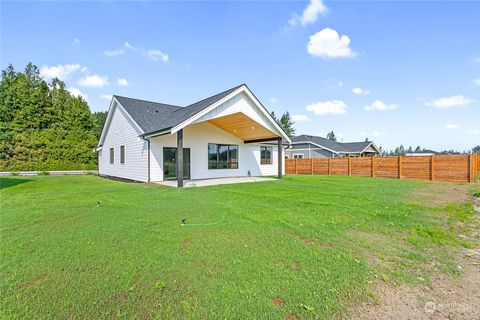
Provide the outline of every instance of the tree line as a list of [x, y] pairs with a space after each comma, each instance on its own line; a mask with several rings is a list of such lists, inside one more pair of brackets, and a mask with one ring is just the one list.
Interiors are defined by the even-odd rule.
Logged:
[[87, 103], [82, 97], [72, 95], [65, 87], [65, 83], [55, 78], [48, 83], [43, 79], [37, 66], [29, 63], [23, 72], [17, 72], [11, 64], [1, 72], [0, 89], [0, 171], [39, 170], [56, 170], [97, 169], [97, 154], [92, 150], [96, 147], [106, 116], [106, 112], [92, 113]]

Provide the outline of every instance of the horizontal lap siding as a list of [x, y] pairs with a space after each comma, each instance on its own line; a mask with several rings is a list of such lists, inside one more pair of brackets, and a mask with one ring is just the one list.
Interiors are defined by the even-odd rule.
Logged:
[[402, 172], [401, 179], [424, 180], [430, 180], [430, 161], [431, 163], [430, 157], [418, 156], [420, 157], [402, 157], [401, 161], [402, 168]]
[[[98, 158], [99, 166], [99, 174], [103, 175], [144, 182], [148, 181], [148, 142], [144, 140], [140, 137], [141, 132], [122, 107], [117, 105], [112, 111], [112, 117], [107, 129], [104, 142]], [[125, 164], [120, 163], [120, 146], [125, 146]], [[110, 164], [110, 148], [114, 148], [114, 163]]]
[[371, 158], [351, 158], [351, 175], [354, 176], [370, 176], [372, 175], [372, 171]]
[[434, 156], [434, 174], [433, 179], [439, 181], [454, 181], [463, 182], [468, 181], [469, 177], [469, 155], [458, 155], [453, 156]]
[[331, 174], [334, 175], [348, 175], [348, 166], [349, 166], [348, 162], [348, 158], [332, 158], [331, 161]]
[[375, 176], [377, 177], [394, 178], [398, 178], [399, 166], [398, 168], [399, 161], [399, 157], [374, 157], [374, 162], [375, 160], [374, 166]]

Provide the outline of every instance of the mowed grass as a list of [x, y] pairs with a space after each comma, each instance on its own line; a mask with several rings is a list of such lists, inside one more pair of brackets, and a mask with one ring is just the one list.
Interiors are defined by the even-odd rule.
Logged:
[[[441, 272], [454, 272], [455, 264], [448, 248], [472, 245], [456, 237], [457, 224], [473, 215], [472, 204], [464, 203], [438, 207], [424, 206], [410, 194], [428, 184], [419, 182], [353, 177], [313, 176], [288, 176], [279, 181], [184, 189], [112, 181], [93, 176], [54, 177], [46, 176], [32, 178], [12, 177], [1, 179], [1, 306], [0, 317], [22, 319], [60, 318], [65, 319], [141, 318], [160, 319], [285, 319], [329, 318], [348, 315], [348, 306], [372, 296], [371, 289], [373, 281], [407, 282], [428, 281], [432, 260]], [[186, 225], [182, 226], [181, 219], [186, 219]]]

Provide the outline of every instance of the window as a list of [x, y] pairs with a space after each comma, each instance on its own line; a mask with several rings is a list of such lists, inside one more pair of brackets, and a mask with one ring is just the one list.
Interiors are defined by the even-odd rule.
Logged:
[[120, 162], [121, 164], [125, 164], [125, 146], [123, 145], [121, 146], [120, 147]]
[[110, 148], [110, 164], [114, 164], [114, 148]]
[[238, 169], [238, 145], [232, 145], [216, 144], [208, 143], [208, 169]]
[[271, 147], [261, 146], [260, 149], [261, 160], [261, 164], [272, 164], [272, 152], [273, 148]]
[[304, 155], [302, 154], [294, 154], [293, 157], [295, 159], [303, 159], [304, 157]]

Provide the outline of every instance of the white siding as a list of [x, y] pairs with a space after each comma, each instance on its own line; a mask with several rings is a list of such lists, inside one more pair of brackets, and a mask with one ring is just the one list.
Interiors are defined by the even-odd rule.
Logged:
[[[146, 182], [148, 181], [148, 142], [139, 137], [141, 133], [137, 126], [130, 118], [122, 107], [117, 104], [112, 109], [113, 115], [109, 126], [107, 129], [102, 148], [98, 154], [99, 160], [99, 174], [104, 175]], [[120, 164], [120, 146], [125, 145], [125, 164]], [[114, 164], [110, 164], [110, 148], [114, 148], [115, 154]]]
[[[273, 145], [273, 155], [272, 164], [264, 165], [260, 164], [260, 144], [244, 144], [243, 141], [208, 122], [202, 122], [187, 126], [184, 130], [184, 148], [190, 148], [191, 166], [191, 179], [199, 179], [242, 176], [247, 176], [249, 169], [252, 176], [256, 176], [277, 175], [277, 159], [278, 161], [277, 147]], [[239, 146], [239, 169], [208, 169], [208, 143], [229, 144], [235, 144]], [[151, 181], [163, 181], [163, 147], [176, 147], [176, 134], [151, 138]]]

